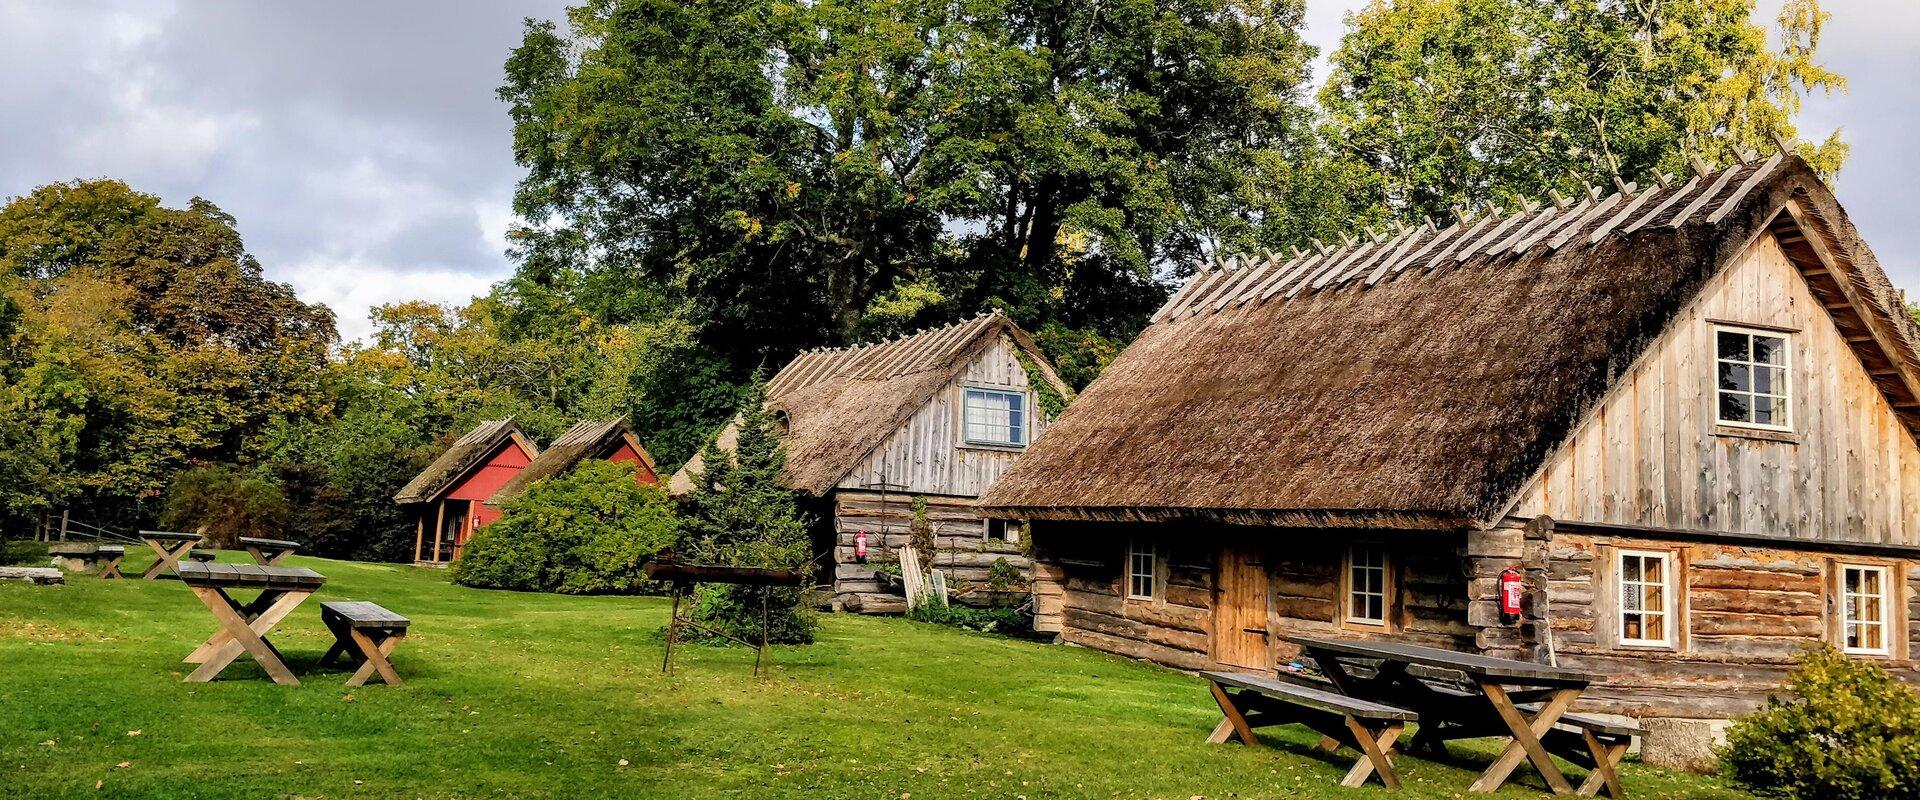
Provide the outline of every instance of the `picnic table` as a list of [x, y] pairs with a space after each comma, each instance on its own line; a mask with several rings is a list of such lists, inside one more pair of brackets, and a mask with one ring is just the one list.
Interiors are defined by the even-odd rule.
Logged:
[[199, 534], [176, 532], [142, 530], [137, 533], [145, 543], [156, 553], [157, 559], [143, 573], [141, 577], [147, 580], [156, 580], [165, 572], [171, 570], [177, 575], [181, 560], [187, 558], [194, 547], [202, 543], [203, 539]]
[[259, 565], [270, 566], [276, 565], [286, 557], [295, 553], [301, 545], [295, 541], [250, 537], [239, 537], [237, 541]]
[[[207, 607], [221, 626], [183, 661], [200, 665], [184, 679], [188, 682], [209, 682], [243, 653], [250, 654], [278, 685], [299, 685], [276, 648], [264, 636], [327, 581], [325, 577], [310, 569], [260, 565], [187, 563], [176, 567], [180, 578]], [[250, 602], [243, 604], [229, 594], [229, 589], [258, 589], [260, 594]]]
[[[1316, 662], [1337, 692], [1417, 711], [1420, 724], [1410, 749], [1441, 749], [1441, 743], [1450, 739], [1496, 737], [1507, 739], [1507, 745], [1470, 788], [1477, 792], [1495, 792], [1523, 761], [1529, 761], [1555, 795], [1575, 792], [1549, 753], [1556, 754], [1594, 769], [1578, 793], [1590, 796], [1605, 788], [1616, 799], [1622, 795], [1614, 768], [1627, 748], [1623, 739], [1639, 729], [1632, 726], [1609, 726], [1601, 721], [1581, 719], [1585, 739], [1549, 748], [1545, 742], [1558, 724], [1571, 719], [1565, 713], [1596, 677], [1590, 673], [1528, 662], [1391, 641], [1286, 636]], [[1475, 691], [1463, 690], [1414, 674], [1413, 666], [1462, 674]], [[1358, 660], [1372, 664], [1371, 676], [1356, 675], [1347, 662]]]

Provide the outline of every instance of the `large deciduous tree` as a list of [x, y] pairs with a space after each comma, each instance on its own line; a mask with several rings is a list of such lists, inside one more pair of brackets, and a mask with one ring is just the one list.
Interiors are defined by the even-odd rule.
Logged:
[[[726, 354], [736, 374], [816, 344], [837, 344], [1002, 304], [1035, 328], [1052, 322], [1113, 336], [1128, 336], [1164, 295], [1156, 273], [1198, 257], [1223, 240], [1252, 238], [1249, 205], [1235, 201], [1278, 154], [1310, 146], [1310, 113], [1300, 97], [1312, 51], [1298, 39], [1300, 0], [1115, 0], [1099, 3], [1017, 0], [936, 3], [920, 0], [593, 0], [570, 11], [568, 29], [533, 22], [509, 62], [502, 97], [512, 104], [516, 157], [529, 171], [516, 193], [516, 210], [536, 224], [518, 234], [528, 276], [605, 292], [643, 285], [658, 301], [692, 303], [705, 340]], [[582, 305], [619, 310], [602, 296]], [[616, 280], [564, 276], [614, 273]]]
[[[1377, 0], [1351, 18], [1351, 29], [1331, 58], [1332, 73], [1321, 95], [1336, 148], [1378, 172], [1383, 197], [1394, 210], [1411, 215], [1438, 214], [1451, 206], [1495, 202], [1509, 204], [1556, 189], [1570, 193], [1591, 182], [1643, 180], [1655, 171], [1683, 174], [1691, 158], [1727, 164], [1741, 151], [1774, 152], [1774, 138], [1795, 139], [1794, 118], [1807, 92], [1844, 90], [1844, 78], [1820, 65], [1815, 54], [1826, 15], [1816, 0], [1787, 0], [1778, 20], [1780, 44], [1770, 49], [1766, 30], [1754, 21], [1755, 0]], [[1818, 144], [1799, 144], [1797, 150], [1824, 174], [1836, 173], [1848, 152], [1836, 133]]]

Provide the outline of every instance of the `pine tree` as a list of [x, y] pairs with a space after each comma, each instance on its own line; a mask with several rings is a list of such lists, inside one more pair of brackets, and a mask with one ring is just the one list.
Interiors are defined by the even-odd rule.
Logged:
[[[731, 454], [712, 441], [702, 451], [703, 469], [692, 475], [695, 485], [686, 502], [678, 551], [685, 560], [726, 565], [808, 570], [810, 566], [809, 520], [799, 506], [797, 495], [779, 481], [785, 458], [774, 416], [765, 406], [765, 383], [757, 377], [747, 391], [737, 419], [738, 443]], [[758, 636], [762, 598], [770, 605], [770, 641], [781, 643], [811, 643], [816, 621], [804, 589], [715, 585], [700, 594], [696, 615], [704, 622], [748, 641]]]

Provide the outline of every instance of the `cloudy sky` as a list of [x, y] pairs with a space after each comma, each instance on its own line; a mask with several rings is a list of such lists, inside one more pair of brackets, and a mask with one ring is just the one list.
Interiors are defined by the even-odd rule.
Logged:
[[[503, 252], [512, 186], [519, 173], [511, 158], [509, 121], [494, 95], [506, 53], [518, 40], [523, 17], [559, 17], [567, 0], [332, 0], [322, 3], [287, 0], [0, 0], [0, 198], [20, 195], [43, 183], [81, 177], [116, 176], [177, 206], [201, 195], [231, 212], [272, 278], [292, 283], [303, 297], [333, 306], [348, 339], [367, 333], [366, 311], [375, 304], [410, 298], [463, 302], [512, 270]], [[1839, 194], [1898, 284], [1920, 291], [1920, 218], [1906, 190], [1920, 175], [1913, 130], [1920, 114], [1920, 3], [1913, 0], [1827, 0], [1835, 16], [1821, 48], [1827, 62], [1852, 80], [1851, 94], [1809, 103], [1802, 130], [1810, 137], [1843, 126], [1854, 155], [1839, 181]], [[1345, 15], [1363, 0], [1309, 0], [1310, 37], [1325, 50], [1338, 41]], [[1767, 14], [1780, 0], [1760, 0]]]

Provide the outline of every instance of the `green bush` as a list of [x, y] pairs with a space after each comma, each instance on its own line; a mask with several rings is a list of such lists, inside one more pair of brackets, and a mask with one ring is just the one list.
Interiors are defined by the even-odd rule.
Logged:
[[1012, 590], [1016, 586], [1024, 582], [1023, 577], [1018, 569], [1014, 567], [1008, 559], [1002, 557], [996, 559], [988, 569], [987, 585], [992, 591], [1005, 592]]
[[535, 483], [526, 492], [505, 502], [501, 518], [477, 530], [452, 568], [453, 581], [470, 587], [581, 594], [636, 593], [645, 589], [644, 564], [671, 543], [677, 535], [677, 522], [664, 491], [657, 486], [635, 484], [633, 465], [589, 460], [563, 475]]
[[1793, 698], [1770, 697], [1766, 709], [1737, 722], [1730, 731], [1720, 757], [1728, 776], [1760, 793], [1810, 800], [1874, 800], [1920, 797], [1920, 694], [1877, 665], [1847, 658], [1831, 646], [1823, 645], [1802, 655], [1785, 688]]
[[909, 613], [909, 618], [925, 622], [952, 626], [974, 631], [1024, 635], [1031, 630], [1032, 618], [1022, 610], [1013, 608], [976, 608], [959, 605], [943, 605], [936, 599], [929, 599], [912, 608]]
[[167, 529], [202, 533], [213, 547], [233, 549], [239, 537], [287, 539], [294, 534], [287, 529], [289, 506], [280, 489], [270, 482], [224, 464], [191, 469], [178, 475], [171, 484], [160, 522]]

